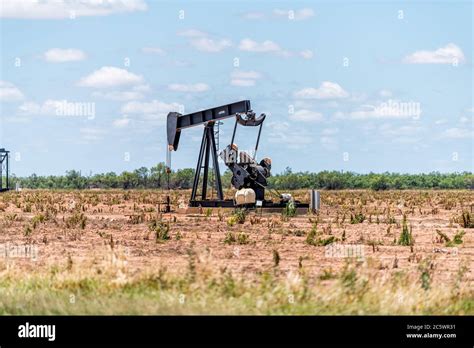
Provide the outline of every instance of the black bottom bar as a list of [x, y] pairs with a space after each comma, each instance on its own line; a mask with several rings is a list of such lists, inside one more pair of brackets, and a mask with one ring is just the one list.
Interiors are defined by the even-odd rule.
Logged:
[[[61, 317], [47, 316], [0, 317], [0, 343], [2, 348], [19, 345], [24, 346], [53, 346], [68, 344], [84, 345], [115, 344], [124, 344], [135, 347], [147, 344], [153, 344], [157, 346], [184, 344], [194, 346], [201, 344], [222, 346], [251, 344], [256, 346], [281, 344], [291, 347], [307, 344], [316, 347], [322, 345], [356, 347], [360, 345], [390, 346], [453, 347], [463, 346], [472, 347], [473, 337], [473, 317], [449, 316], [321, 316], [240, 316], [236, 317], [222, 316], [165, 316], [92, 316], [65, 316]], [[27, 323], [35, 325], [55, 325], [54, 341], [48, 341], [48, 337], [19, 337], [20, 328]], [[236, 332], [228, 328], [240, 328]]]

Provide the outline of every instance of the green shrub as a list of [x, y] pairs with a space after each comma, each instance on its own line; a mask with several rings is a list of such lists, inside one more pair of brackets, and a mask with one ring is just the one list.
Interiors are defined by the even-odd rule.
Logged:
[[250, 243], [249, 235], [243, 232], [240, 232], [237, 237], [237, 244], [242, 245]]
[[350, 219], [351, 224], [355, 224], [362, 223], [365, 219], [365, 215], [361, 212], [357, 213], [353, 215], [352, 213]]
[[227, 232], [224, 239], [224, 244], [233, 244], [237, 241], [236, 240], [234, 233], [230, 232]]
[[165, 241], [170, 239], [169, 232], [170, 228], [169, 223], [165, 222], [160, 218], [156, 218], [150, 222], [148, 226], [150, 231], [154, 232], [155, 236], [155, 240], [157, 243], [160, 242]]
[[246, 210], [244, 209], [236, 209], [234, 212], [233, 216], [235, 219], [237, 223], [242, 224], [245, 222], [246, 218]]
[[403, 218], [403, 220], [402, 231], [399, 238], [398, 243], [399, 245], [408, 246], [413, 246], [414, 244], [414, 240], [412, 234], [412, 227], [408, 228], [406, 215], [404, 213]]
[[292, 200], [288, 202], [287, 203], [283, 209], [282, 214], [284, 217], [288, 218], [296, 216], [297, 209], [295, 204]]

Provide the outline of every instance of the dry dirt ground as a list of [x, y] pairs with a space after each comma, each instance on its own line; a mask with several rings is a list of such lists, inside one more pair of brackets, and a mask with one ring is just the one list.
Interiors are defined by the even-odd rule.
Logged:
[[[413, 277], [413, 281], [423, 282], [423, 272], [428, 275], [430, 286], [455, 284], [462, 277], [462, 283], [470, 289], [474, 283], [474, 229], [461, 227], [462, 212], [473, 212], [474, 193], [470, 191], [323, 191], [320, 214], [309, 214], [287, 217], [277, 214], [268, 215], [248, 212], [243, 223], [239, 223], [231, 210], [203, 210], [201, 214], [186, 215], [174, 213], [160, 214], [166, 191], [96, 191], [26, 191], [0, 194], [0, 268], [16, 269], [27, 274], [58, 267], [85, 267], [98, 272], [106, 263], [119, 262], [126, 264], [129, 273], [136, 274], [146, 270], [164, 268], [179, 274], [188, 268], [190, 252], [198, 256], [198, 262], [206, 262], [222, 270], [227, 269], [250, 280], [277, 266], [281, 275], [303, 269], [310, 278], [331, 280], [346, 264], [348, 255], [369, 266], [375, 276], [385, 277], [401, 271]], [[413, 245], [399, 245], [405, 214], [407, 229], [412, 231]], [[189, 191], [174, 191], [171, 196], [175, 207], [187, 199]], [[308, 198], [305, 191], [296, 191], [294, 195], [304, 201]], [[23, 245], [33, 246], [28, 255], [21, 255]], [[461, 240], [453, 238], [457, 234], [461, 234]]]

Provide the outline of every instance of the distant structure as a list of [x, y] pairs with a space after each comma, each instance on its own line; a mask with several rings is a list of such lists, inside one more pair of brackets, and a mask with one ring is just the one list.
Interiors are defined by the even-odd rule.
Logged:
[[[0, 148], [0, 192], [10, 190], [9, 173], [9, 151], [7, 151], [3, 148]], [[5, 181], [4, 179], [5, 176]]]

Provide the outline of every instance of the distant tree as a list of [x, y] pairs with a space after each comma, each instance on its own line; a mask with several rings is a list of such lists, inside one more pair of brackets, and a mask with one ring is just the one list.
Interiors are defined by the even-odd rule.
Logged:
[[372, 178], [370, 182], [370, 188], [377, 191], [383, 190], [387, 190], [389, 187], [388, 181], [386, 175], [382, 174], [383, 175], [377, 175]]
[[185, 169], [181, 169], [174, 173], [172, 181], [172, 186], [176, 188], [180, 188], [185, 189], [191, 188], [194, 178], [194, 170], [189, 168]]
[[156, 165], [150, 169], [150, 177], [151, 187], [156, 188], [162, 187], [162, 181], [165, 180], [166, 174], [166, 168], [165, 163], [161, 162]]
[[138, 187], [142, 187], [143, 188], [147, 187], [147, 183], [149, 171], [148, 168], [144, 167], [140, 167], [140, 168], [135, 170], [134, 173], [134, 174], [138, 180], [137, 179], [137, 183]]
[[[268, 179], [270, 187], [277, 189], [300, 189], [304, 188], [325, 189], [371, 189], [375, 190], [398, 189], [474, 189], [474, 175], [470, 172], [444, 174], [437, 172], [422, 174], [376, 173], [360, 174], [351, 172], [323, 171], [317, 173], [303, 172], [293, 172], [288, 166], [282, 174], [275, 174]], [[33, 174], [28, 177], [20, 178], [12, 175], [13, 188], [16, 182], [20, 182], [22, 187], [28, 188], [51, 189], [82, 189], [90, 187], [109, 188], [122, 188], [126, 189], [139, 188], [156, 188], [167, 187], [168, 178], [165, 163], [159, 163], [149, 169], [145, 167], [138, 168], [132, 172], [125, 171], [119, 175], [113, 172], [84, 176], [79, 171], [73, 170], [67, 171], [64, 176], [40, 176]], [[192, 188], [194, 176], [194, 169], [188, 168], [173, 171], [169, 174], [170, 188]], [[221, 180], [224, 188], [230, 187], [232, 172], [227, 169], [222, 175]]]

